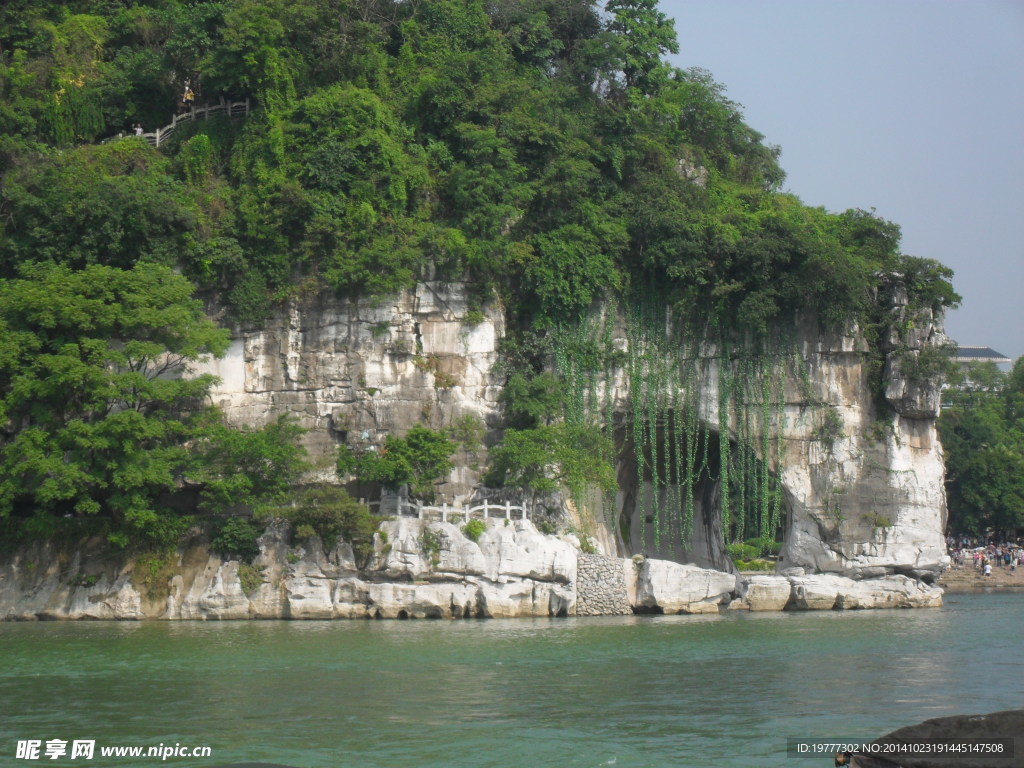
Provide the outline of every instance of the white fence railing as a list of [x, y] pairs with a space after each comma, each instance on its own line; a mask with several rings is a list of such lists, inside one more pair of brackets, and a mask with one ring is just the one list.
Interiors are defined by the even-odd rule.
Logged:
[[[517, 519], [531, 519], [532, 513], [525, 504], [497, 503], [487, 501], [471, 506], [455, 506], [445, 503], [439, 506], [427, 505], [415, 500], [404, 500], [393, 503], [385, 502], [385, 513], [397, 513], [403, 516], [415, 517], [422, 520], [439, 519], [443, 522], [467, 522], [475, 517], [485, 520], [492, 517], [512, 520], [514, 512]], [[382, 501], [366, 501], [360, 498], [360, 502], [373, 509], [380, 510]]]
[[[230, 117], [241, 117], [248, 116], [251, 110], [250, 101], [247, 97], [244, 101], [230, 102], [222, 101], [218, 104], [200, 107], [192, 107], [186, 112], [173, 116], [171, 124], [152, 132], [145, 132], [139, 135], [152, 145], [158, 147], [172, 135], [178, 125], [205, 119], [220, 114]], [[133, 134], [121, 134], [116, 138], [123, 138]]]

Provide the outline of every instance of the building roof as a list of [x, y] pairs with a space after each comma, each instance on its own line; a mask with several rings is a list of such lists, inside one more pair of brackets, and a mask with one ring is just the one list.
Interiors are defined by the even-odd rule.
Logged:
[[1010, 359], [1001, 354], [989, 347], [971, 346], [958, 346], [957, 350], [956, 359], [959, 363], [976, 362], [991, 362], [999, 364], [1012, 362]]

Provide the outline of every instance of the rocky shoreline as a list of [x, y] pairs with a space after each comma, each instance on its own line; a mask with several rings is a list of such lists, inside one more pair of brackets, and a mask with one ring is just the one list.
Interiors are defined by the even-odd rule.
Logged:
[[859, 581], [834, 575], [801, 573], [744, 576], [640, 556], [626, 559], [582, 552], [577, 537], [540, 534], [530, 521], [489, 520], [483, 534], [474, 542], [455, 524], [404, 518], [383, 523], [369, 562], [358, 568], [350, 545], [342, 542], [327, 552], [316, 538], [293, 544], [287, 525], [273, 526], [260, 538], [260, 553], [251, 566], [219, 556], [200, 535], [162, 561], [151, 556], [112, 558], [96, 545], [63, 552], [38, 544], [0, 562], [0, 620], [189, 620], [392, 618], [499, 618], [553, 616], [620, 615], [633, 613], [696, 614], [735, 610], [759, 611], [934, 607], [942, 604], [942, 590], [899, 574]]

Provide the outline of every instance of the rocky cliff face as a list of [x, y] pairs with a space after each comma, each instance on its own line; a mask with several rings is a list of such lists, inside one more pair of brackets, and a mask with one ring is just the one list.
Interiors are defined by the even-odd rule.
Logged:
[[[333, 479], [337, 445], [344, 443], [366, 447], [382, 444], [388, 434], [402, 434], [415, 423], [444, 427], [469, 414], [490, 423], [496, 419], [502, 378], [491, 371], [498, 358], [497, 346], [505, 331], [501, 309], [491, 304], [471, 314], [466, 284], [429, 282], [384, 302], [338, 300], [324, 295], [292, 305], [257, 331], [236, 333], [226, 356], [203, 368], [221, 378], [212, 398], [235, 424], [263, 424], [283, 413], [293, 414], [307, 431], [306, 445], [314, 459], [327, 459], [318, 469], [322, 479]], [[471, 469], [472, 457], [462, 456], [447, 483], [438, 490], [450, 502], [468, 497], [479, 479], [479, 473]]]
[[[796, 341], [802, 369], [787, 372], [782, 418], [772, 423], [771, 441], [782, 443], [781, 455], [771, 468], [782, 483], [786, 524], [781, 566], [790, 574], [825, 572], [861, 579], [900, 573], [930, 580], [947, 565], [942, 539], [945, 516], [942, 455], [935, 428], [938, 405], [938, 387], [910, 371], [920, 356], [944, 340], [940, 321], [923, 312], [908, 318], [905, 299], [898, 290], [892, 301], [893, 330], [886, 347], [884, 392], [892, 414], [880, 420], [866, 362], [867, 345], [859, 335], [827, 335], [809, 321], [801, 324]], [[471, 313], [465, 284], [428, 282], [381, 304], [320, 297], [293, 304], [259, 331], [238, 333], [227, 356], [207, 368], [222, 379], [213, 398], [234, 423], [261, 423], [287, 411], [309, 430], [306, 440], [313, 457], [323, 459], [319, 472], [326, 480], [333, 476], [333, 454], [338, 443], [371, 446], [418, 423], [441, 428], [470, 413], [492, 427], [499, 419], [498, 397], [502, 380], [493, 370], [504, 328], [500, 306], [488, 305]], [[625, 556], [638, 553], [679, 559], [655, 546], [645, 530], [636, 500], [653, 492], [648, 481], [631, 475], [623, 462], [616, 509], [579, 517], [581, 522], [626, 517], [627, 536], [617, 527], [592, 523], [591, 532], [607, 553]], [[698, 496], [693, 544], [679, 558], [705, 567], [731, 568], [720, 546], [720, 488], [709, 482], [695, 490]], [[704, 345], [700, 378], [703, 423], [718, 431], [718, 359], [714, 345]], [[472, 496], [479, 482], [479, 456], [459, 456], [458, 465], [439, 492], [456, 505]], [[624, 374], [610, 383], [615, 411], [620, 415], [629, 407]], [[625, 337], [614, 342], [625, 348]]]
[[935, 424], [940, 404], [939, 383], [906, 363], [934, 353], [946, 341], [940, 320], [927, 311], [908, 313], [905, 294], [898, 290], [893, 298], [891, 331], [885, 347], [883, 387], [890, 414], [881, 417], [873, 398], [862, 338], [806, 337], [803, 348], [816, 398], [838, 414], [843, 430], [835, 439], [821, 439], [804, 416], [806, 406], [798, 400], [787, 402], [786, 452], [781, 472], [788, 499], [789, 517], [782, 556], [784, 565], [866, 579], [896, 572], [931, 581], [948, 566], [943, 539], [946, 516], [942, 451]]
[[[707, 613], [723, 609], [759, 610], [924, 607], [941, 604], [941, 590], [922, 584], [945, 566], [943, 464], [935, 429], [939, 390], [920, 374], [922, 360], [943, 340], [941, 324], [925, 312], [911, 316], [897, 291], [882, 383], [890, 415], [880, 420], [862, 337], [824, 334], [807, 321], [797, 335], [798, 365], [786, 372], [780, 414], [769, 423], [769, 443], [780, 446], [768, 469], [780, 480], [786, 524], [779, 574], [738, 579], [721, 549], [721, 490], [712, 471], [696, 486], [694, 536], [682, 552], [653, 542], [637, 501], [654, 493], [649, 479], [636, 476], [624, 436], [615, 509], [606, 510], [598, 493], [581, 509], [567, 502], [564, 510], [603, 552], [583, 555], [576, 535], [545, 536], [528, 520], [491, 519], [479, 541], [468, 540], [457, 524], [400, 517], [383, 523], [371, 561], [358, 569], [350, 546], [343, 542], [326, 552], [317, 538], [295, 543], [284, 524], [268, 529], [252, 567], [221, 558], [200, 534], [168, 558], [116, 556], [96, 542], [68, 552], [40, 544], [0, 560], [0, 618], [144, 619], [499, 617], [653, 613]], [[424, 283], [386, 303], [373, 304], [320, 297], [294, 304], [259, 331], [238, 333], [227, 356], [207, 368], [222, 379], [213, 397], [232, 422], [259, 425], [288, 412], [309, 430], [305, 439], [322, 479], [333, 479], [338, 444], [373, 446], [422, 422], [439, 429], [469, 414], [492, 427], [498, 423], [501, 377], [493, 370], [504, 328], [500, 307], [490, 305], [471, 313], [465, 284]], [[736, 440], [737, 417], [718, 418], [720, 362], [714, 345], [703, 344], [696, 379], [700, 424], [718, 440]], [[477, 493], [484, 456], [463, 454], [439, 492], [455, 509]], [[603, 383], [615, 420], [625, 421], [630, 407], [627, 376], [621, 371]], [[628, 337], [619, 321], [615, 348], [627, 349]]]

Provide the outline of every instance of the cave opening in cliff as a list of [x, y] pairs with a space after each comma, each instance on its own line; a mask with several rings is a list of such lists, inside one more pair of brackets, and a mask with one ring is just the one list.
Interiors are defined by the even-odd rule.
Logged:
[[760, 539], [767, 551], [780, 541], [788, 506], [786, 494], [777, 473], [763, 458], [758, 446], [730, 435], [724, 445], [718, 428], [687, 413], [670, 409], [660, 413], [654, 421], [622, 419], [615, 430], [618, 453], [617, 469], [619, 493], [616, 505], [619, 541], [627, 554], [639, 554], [724, 570], [734, 569], [726, 544]]

